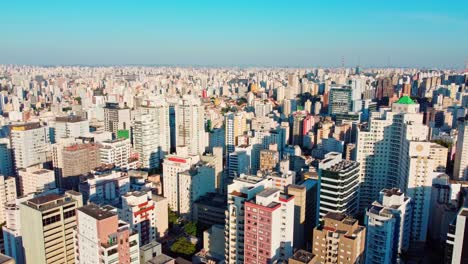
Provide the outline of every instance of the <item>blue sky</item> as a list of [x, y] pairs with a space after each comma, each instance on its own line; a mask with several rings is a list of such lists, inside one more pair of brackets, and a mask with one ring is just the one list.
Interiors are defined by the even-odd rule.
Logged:
[[0, 63], [17, 64], [163, 64], [242, 66], [250, 65], [273, 66], [340, 66], [342, 55], [346, 65], [385, 66], [463, 67], [464, 61], [468, 60], [468, 1], [395, 0], [379, 1], [337, 1], [333, 0], [285, 1], [241, 1], [205, 0], [181, 1], [139, 1], [97, 0], [27, 1], [2, 1], [0, 8]]

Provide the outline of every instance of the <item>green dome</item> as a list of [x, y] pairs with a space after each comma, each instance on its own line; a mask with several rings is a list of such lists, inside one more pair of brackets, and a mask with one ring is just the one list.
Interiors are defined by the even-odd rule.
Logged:
[[403, 96], [395, 103], [402, 104], [418, 104], [408, 96]]

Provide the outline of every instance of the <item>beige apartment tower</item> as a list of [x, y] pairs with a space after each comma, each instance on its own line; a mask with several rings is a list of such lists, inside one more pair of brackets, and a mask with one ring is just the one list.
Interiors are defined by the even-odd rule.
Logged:
[[330, 212], [323, 217], [323, 223], [318, 227], [314, 229], [313, 236], [313, 240], [312, 253], [317, 256], [319, 263], [330, 264], [356, 264], [363, 263], [364, 259], [365, 241], [365, 227], [358, 225], [358, 220], [344, 215], [346, 214]]
[[23, 239], [23, 243], [26, 263], [43, 264], [61, 263], [68, 264], [75, 263], [74, 244], [73, 232], [77, 225], [75, 213], [77, 208], [82, 206], [82, 201], [81, 194], [69, 190], [65, 195], [50, 194], [33, 198], [19, 205], [20, 211], [20, 216]]

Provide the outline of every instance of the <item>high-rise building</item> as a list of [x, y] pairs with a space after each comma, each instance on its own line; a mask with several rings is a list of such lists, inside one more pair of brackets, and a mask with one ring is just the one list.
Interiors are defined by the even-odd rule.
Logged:
[[325, 216], [328, 212], [343, 213], [355, 216], [358, 212], [359, 184], [359, 163], [352, 161], [342, 159], [342, 153], [330, 152], [325, 157], [325, 159], [320, 162], [319, 166], [320, 198], [320, 217]]
[[24, 169], [18, 170], [19, 178], [18, 176], [20, 189], [22, 195], [26, 195], [32, 193], [38, 193], [56, 188], [55, 178], [54, 171], [50, 170], [43, 169], [35, 167], [31, 167]]
[[455, 264], [462, 263], [468, 263], [468, 246], [466, 242], [468, 239], [468, 226], [467, 222], [468, 218], [468, 208], [462, 207], [459, 212], [457, 216], [453, 221], [449, 228], [449, 231], [447, 235], [446, 247], [445, 258], [445, 263]]
[[294, 230], [294, 242], [293, 244], [295, 249], [309, 249], [311, 244], [311, 240], [313, 228], [318, 225], [319, 217], [319, 193], [318, 186], [319, 184], [317, 180], [309, 179], [297, 185], [294, 184], [287, 186], [287, 193], [295, 197]]
[[105, 204], [116, 205], [120, 204], [123, 195], [130, 191], [130, 179], [127, 173], [105, 169], [101, 170], [97, 170], [82, 176], [80, 180], [79, 190], [83, 195], [83, 202], [86, 204], [90, 202], [100, 205]]
[[[139, 250], [138, 233], [131, 230], [130, 225], [126, 222], [119, 220], [114, 208], [109, 206], [102, 207], [92, 204], [90, 204], [76, 209], [76, 230], [73, 237], [75, 244], [75, 264], [98, 263], [108, 264], [115, 263], [140, 264], [140, 259]], [[74, 262], [65, 262], [69, 264]]]
[[66, 143], [57, 143], [53, 145], [53, 153], [52, 158], [54, 170], [56, 177], [56, 184], [59, 188], [78, 190], [79, 180], [80, 176], [89, 172], [100, 165], [100, 159], [99, 146], [95, 144], [91, 143], [77, 144], [73, 143], [69, 145]]
[[385, 264], [398, 263], [399, 257], [407, 251], [409, 247], [412, 212], [411, 198], [407, 197], [398, 189], [385, 189], [381, 191], [379, 201], [375, 201], [372, 205], [366, 212], [365, 220], [367, 237], [366, 263], [372, 264], [374, 263]]
[[81, 196], [78, 192], [69, 191], [64, 195], [51, 194], [30, 199], [19, 205], [20, 211], [21, 232], [22, 232], [26, 263], [48, 264], [58, 261], [62, 263], [75, 263], [74, 230], [77, 224], [76, 219], [76, 209], [82, 205]]
[[458, 134], [456, 148], [455, 157], [454, 170], [453, 174], [455, 179], [462, 180], [468, 180], [468, 114], [458, 126]]
[[119, 130], [129, 130], [131, 123], [130, 112], [130, 108], [125, 107], [121, 108], [118, 103], [114, 103], [108, 102], [104, 108], [104, 122], [105, 130], [113, 133], [114, 137], [116, 137]]
[[363, 129], [358, 129], [356, 148], [356, 160], [360, 165], [360, 211], [364, 210], [374, 201], [378, 199], [381, 189], [398, 187], [405, 193], [406, 189], [405, 183], [407, 182], [409, 173], [409, 141], [426, 141], [429, 133], [428, 127], [423, 124], [423, 116], [419, 111], [419, 105], [407, 96], [404, 96], [392, 105], [392, 109], [383, 109], [379, 112], [372, 112], [369, 122], [368, 127]]
[[26, 124], [12, 125], [10, 127], [10, 133], [11, 147], [13, 150], [14, 164], [16, 169], [23, 169], [28, 167], [46, 162], [47, 158], [46, 154], [49, 148], [49, 135], [48, 128], [37, 123], [24, 123]]
[[4, 244], [5, 254], [14, 258], [17, 264], [25, 264], [25, 254], [23, 244], [23, 240], [22, 236], [19, 205], [24, 202], [34, 197], [33, 193], [16, 199], [12, 202], [5, 205], [5, 219], [6, 221], [4, 226], [2, 227], [3, 231]]
[[442, 173], [437, 171], [445, 171], [446, 163], [446, 159], [448, 152], [446, 148], [434, 143], [428, 142], [419, 142], [411, 141], [409, 144], [408, 174], [405, 180], [400, 187], [404, 190], [406, 190], [406, 195], [411, 198], [414, 205], [413, 210], [413, 217], [411, 231], [411, 239], [415, 241], [425, 241], [427, 236], [431, 203], [431, 190], [433, 180]]
[[244, 243], [244, 263], [270, 263], [281, 260], [286, 261], [293, 253], [294, 204], [294, 196], [281, 193], [279, 189], [273, 188], [266, 188], [255, 195], [255, 198], [245, 201], [245, 220]]
[[0, 223], [4, 223], [6, 219], [6, 207], [8, 203], [14, 202], [17, 197], [16, 186], [16, 182], [14, 177], [6, 177], [2, 175], [0, 175]]
[[142, 168], [148, 169], [152, 169], [160, 167], [160, 162], [164, 157], [168, 150], [163, 151], [162, 147], [159, 142], [160, 140], [159, 136], [155, 136], [155, 132], [158, 131], [158, 124], [156, 119], [152, 115], [148, 114], [140, 114], [135, 117], [134, 123], [133, 134], [133, 142], [135, 150], [139, 155], [139, 157]]
[[323, 216], [323, 223], [314, 229], [313, 238], [312, 253], [318, 257], [318, 263], [332, 263], [355, 264], [364, 263], [364, 254], [366, 242], [366, 228], [358, 225], [358, 220], [341, 213], [328, 212], [327, 214]]
[[200, 155], [189, 155], [188, 151], [188, 147], [178, 147], [176, 155], [169, 155], [165, 157], [163, 164], [163, 191], [164, 195], [168, 200], [169, 207], [174, 211], [179, 211], [179, 173], [189, 170], [192, 166], [200, 161]]
[[259, 170], [266, 171], [271, 171], [275, 170], [278, 164], [279, 160], [279, 155], [278, 151], [274, 150], [268, 150], [261, 150], [260, 153], [260, 159]]
[[184, 96], [180, 102], [175, 106], [176, 130], [176, 146], [187, 146], [190, 154], [195, 155], [201, 154], [204, 152], [206, 144], [204, 134], [205, 134], [204, 123], [204, 111], [199, 99], [191, 96]]
[[152, 120], [155, 121], [155, 131], [157, 131], [158, 137], [154, 137], [157, 139], [157, 146], [163, 157], [165, 155], [170, 153], [171, 143], [171, 135], [170, 120], [169, 105], [165, 100], [155, 99], [146, 103], [148, 105], [143, 105], [138, 108], [138, 111], [143, 114], [148, 114], [152, 116]]
[[256, 194], [267, 188], [271, 188], [272, 184], [271, 180], [265, 179], [260, 177], [243, 174], [233, 180], [232, 184], [228, 185], [227, 192], [228, 198], [228, 202], [225, 225], [226, 235], [225, 239], [226, 243], [225, 248], [225, 257], [226, 263], [233, 264], [244, 263], [245, 223], [246, 225], [245, 216], [245, 208], [244, 203], [249, 200], [255, 197]]
[[155, 203], [152, 199], [152, 195], [151, 191], [136, 191], [127, 193], [123, 196], [121, 206], [118, 208], [119, 218], [128, 223], [131, 229], [138, 233], [139, 241], [139, 245], [145, 245], [156, 240], [158, 235], [158, 230], [156, 230], [156, 218], [160, 217], [158, 212], [156, 210]]
[[223, 148], [221, 147], [214, 147], [211, 152], [212, 153], [201, 156], [201, 160], [206, 163], [211, 164], [212, 164], [215, 170], [215, 188], [220, 192], [224, 192], [225, 190], [225, 174], [223, 170]]
[[235, 146], [237, 146], [237, 137], [241, 136], [247, 129], [246, 118], [243, 112], [239, 113], [230, 113], [226, 114], [225, 119], [225, 141], [227, 153], [231, 153], [235, 151]]
[[352, 96], [353, 90], [349, 87], [334, 87], [330, 89], [329, 99], [328, 112], [328, 113], [333, 116], [337, 114], [344, 114], [353, 111], [353, 100]]
[[10, 144], [10, 140], [7, 138], [0, 138], [0, 173], [1, 175], [10, 176], [15, 175], [14, 170], [13, 155], [12, 150]]
[[62, 138], [66, 138], [70, 137], [71, 138], [84, 137], [88, 135], [90, 131], [89, 128], [89, 121], [79, 116], [67, 116], [63, 117], [57, 117], [53, 126], [54, 130], [54, 138], [57, 139]]
[[124, 169], [128, 169], [132, 162], [131, 157], [131, 144], [129, 139], [122, 138], [113, 140], [105, 141], [100, 143], [101, 145], [99, 149], [100, 164], [113, 165], [116, 167]]
[[304, 134], [305, 136], [304, 129], [304, 121], [307, 116], [307, 112], [294, 112], [292, 118], [292, 131], [291, 135], [292, 135], [291, 139], [291, 143], [292, 145], [296, 145], [303, 146]]

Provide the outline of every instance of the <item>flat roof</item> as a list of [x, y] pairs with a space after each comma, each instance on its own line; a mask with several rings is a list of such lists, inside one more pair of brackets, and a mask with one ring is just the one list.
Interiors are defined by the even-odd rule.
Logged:
[[101, 220], [109, 218], [118, 215], [114, 212], [108, 210], [111, 208], [107, 207], [107, 209], [102, 208], [94, 204], [89, 204], [87, 205], [86, 205], [77, 209], [78, 210], [94, 218], [94, 219]]

